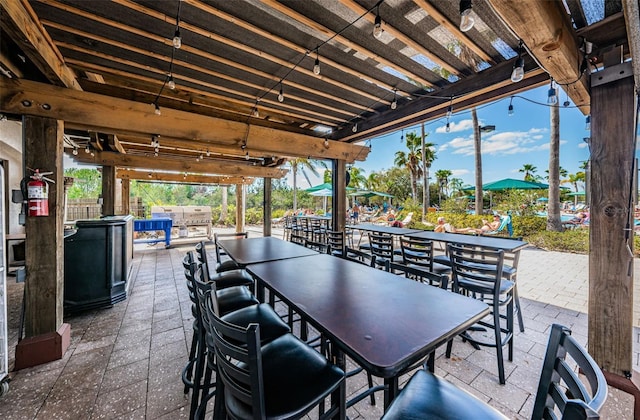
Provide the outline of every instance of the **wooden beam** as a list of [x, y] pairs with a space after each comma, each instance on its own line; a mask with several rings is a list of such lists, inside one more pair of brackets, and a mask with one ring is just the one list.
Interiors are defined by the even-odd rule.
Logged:
[[624, 1], [622, 4], [627, 30], [627, 34], [630, 52], [632, 57], [632, 64], [634, 72], [634, 76], [636, 91], [640, 95], [640, 6], [637, 1]]
[[116, 167], [108, 165], [102, 165], [102, 194], [101, 192], [102, 199], [102, 216], [111, 216], [115, 215], [116, 183]]
[[235, 163], [229, 163], [218, 161], [203, 161], [197, 162], [193, 160], [178, 160], [167, 158], [160, 156], [156, 157], [136, 156], [130, 154], [124, 155], [111, 152], [102, 152], [95, 151], [93, 156], [82, 152], [75, 156], [66, 154], [79, 163], [101, 166], [114, 166], [122, 168], [129, 168], [153, 170], [202, 173], [203, 174], [212, 174], [238, 176], [248, 176], [281, 178], [286, 175], [287, 170], [266, 167]]
[[324, 139], [232, 121], [198, 115], [166, 108], [162, 108], [162, 115], [155, 115], [153, 105], [134, 102], [86, 92], [80, 92], [30, 81], [0, 78], [0, 112], [46, 116], [57, 118], [66, 122], [67, 127], [91, 130], [114, 134], [125, 133], [141, 134], [150, 136], [154, 134], [174, 138], [203, 141], [211, 145], [234, 146], [241, 151], [244, 144], [251, 155], [297, 156], [319, 159], [343, 159], [349, 162], [356, 160], [365, 160], [369, 152], [367, 147], [336, 142], [328, 142], [326, 146]]
[[78, 90], [82, 90], [73, 71], [67, 67], [61, 54], [56, 47], [29, 4], [27, 0], [0, 0], [0, 24], [13, 40], [46, 77], [52, 83]]
[[106, 142], [109, 147], [112, 151], [116, 151], [123, 154], [126, 154], [126, 151], [115, 134], [107, 134], [106, 137]]
[[116, 178], [124, 180], [156, 181], [187, 184], [199, 184], [222, 185], [231, 185], [242, 184], [249, 185], [254, 182], [254, 178], [250, 177], [238, 177], [211, 175], [188, 173], [181, 174], [177, 173], [141, 171], [119, 168], [116, 172]]
[[519, 1], [505, 0], [488, 0], [492, 7], [505, 23], [525, 44], [529, 51], [555, 80], [561, 84], [573, 83], [566, 90], [568, 95], [584, 114], [590, 114], [590, 96], [587, 84], [587, 77], [580, 78], [578, 64], [581, 60], [576, 39], [573, 34], [574, 32], [562, 2], [541, 2], [537, 0], [523, 0]]

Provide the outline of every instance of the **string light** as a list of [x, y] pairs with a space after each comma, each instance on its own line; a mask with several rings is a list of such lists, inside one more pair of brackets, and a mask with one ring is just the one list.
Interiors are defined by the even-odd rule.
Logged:
[[171, 90], [175, 90], [176, 86], [175, 82], [172, 75], [170, 74], [169, 73], [167, 85]]
[[590, 114], [586, 116], [585, 123], [585, 129], [586, 131], [590, 131], [591, 129], [591, 118]]
[[209, 157], [210, 157], [210, 152], [207, 148], [206, 152], [206, 156]]
[[551, 78], [550, 87], [548, 91], [548, 95], [547, 104], [551, 105], [555, 105], [558, 102], [556, 90], [553, 84], [553, 78]]
[[402, 129], [401, 131], [401, 135], [400, 139], [402, 143], [404, 140], [404, 129]]
[[449, 119], [452, 115], [453, 111], [452, 104], [453, 97], [452, 99], [451, 97], [449, 106], [447, 108], [446, 114], [446, 118]]
[[324, 142], [324, 146], [325, 148], [329, 148], [329, 143], [328, 139], [325, 138]]
[[316, 51], [316, 57], [313, 69], [313, 73], [316, 75], [320, 75], [321, 70], [320, 68], [319, 53], [317, 49]]
[[515, 83], [520, 82], [524, 77], [524, 58], [522, 57], [523, 49], [523, 42], [521, 39], [519, 42], [518, 57], [514, 63], [513, 70], [511, 74], [511, 81]]
[[382, 28], [382, 23], [381, 18], [379, 14], [379, 8], [378, 6], [376, 13], [375, 21], [373, 31], [373, 36], [377, 39], [381, 38], [382, 35], [384, 31]]
[[284, 98], [283, 87], [281, 83], [279, 93], [277, 98], [280, 103], [284, 102]]
[[393, 100], [390, 105], [390, 107], [393, 111], [394, 110], [397, 108], [397, 89], [394, 89], [394, 95]]
[[472, 0], [460, 0], [460, 14], [461, 18], [460, 25], [460, 29], [462, 32], [466, 32], [470, 30], [474, 25], [475, 19], [471, 13], [472, 11]]
[[199, 160], [203, 160], [204, 157], [202, 153], [200, 153], [199, 158]]
[[249, 160], [250, 158], [249, 152], [247, 151], [246, 150], [245, 156], [245, 160]]
[[91, 149], [89, 144], [87, 144], [85, 148], [85, 153], [88, 154], [91, 152]]
[[75, 147], [73, 148], [73, 152], [72, 152], [74, 156], [77, 156], [78, 154], [78, 149], [79, 148]]
[[508, 116], [513, 116], [514, 112], [513, 101], [513, 95], [510, 100], [510, 103], [508, 109]]
[[446, 125], [445, 130], [447, 133], [451, 131], [449, 130], [451, 130], [449, 121], [447, 121]]
[[161, 111], [159, 105], [156, 103], [154, 103], [155, 110], [154, 111], [155, 115], [161, 115]]
[[174, 36], [172, 42], [174, 48], [176, 49], [180, 49], [182, 44], [182, 42], [180, 30], [179, 26], [178, 26], [175, 31]]
[[358, 131], [358, 127], [357, 123], [353, 123], [355, 124], [352, 127], [352, 132], [356, 133]]

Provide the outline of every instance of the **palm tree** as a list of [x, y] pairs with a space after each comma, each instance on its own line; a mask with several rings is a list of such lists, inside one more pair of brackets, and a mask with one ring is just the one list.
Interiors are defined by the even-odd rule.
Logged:
[[364, 183], [365, 188], [369, 190], [374, 191], [378, 190], [380, 185], [380, 176], [377, 172], [372, 172], [366, 179]]
[[452, 174], [451, 170], [442, 169], [435, 172], [436, 177], [438, 185], [439, 202], [441, 202], [441, 195], [445, 195], [445, 199], [448, 195], [449, 178]]
[[549, 181], [547, 219], [547, 229], [551, 231], [561, 232], [563, 230], [561, 221], [560, 212], [559, 190], [560, 174], [561, 169], [559, 165], [560, 149], [560, 134], [559, 129], [560, 121], [559, 108], [553, 105], [550, 109], [550, 147], [548, 177]]
[[524, 180], [527, 181], [533, 182], [537, 179], [535, 175], [534, 175], [537, 171], [537, 167], [531, 164], [524, 164], [522, 168], [518, 171], [524, 173]]
[[474, 143], [475, 165], [475, 211], [476, 215], [481, 215], [483, 210], [482, 187], [482, 170], [481, 147], [481, 138], [479, 122], [478, 121], [476, 107], [472, 108], [472, 121], [474, 133]]
[[318, 176], [319, 174], [313, 162], [319, 162], [322, 166], [326, 167], [325, 163], [321, 161], [316, 161], [305, 158], [295, 158], [289, 160], [289, 164], [291, 168], [292, 172], [293, 182], [293, 210], [296, 211], [297, 209], [297, 174], [299, 169], [305, 178], [310, 187], [312, 186], [311, 182], [307, 173], [305, 169], [309, 170], [313, 175]]
[[[569, 174], [567, 179], [561, 181], [560, 183], [562, 184], [566, 183], [571, 184], [574, 188], [576, 193], [577, 191], [578, 193], [578, 182], [585, 182], [585, 173], [580, 171], [575, 174]], [[577, 196], [578, 195], [574, 196], [574, 205], [577, 205]]]
[[[410, 170], [412, 194], [414, 200], [417, 200], [417, 180], [423, 174], [422, 161], [422, 149], [421, 147], [422, 139], [412, 132], [405, 135], [405, 142], [409, 152], [400, 151], [396, 152], [394, 162], [395, 165], [399, 167], [406, 167]], [[430, 142], [428, 146], [434, 146]]]
[[463, 180], [459, 178], [451, 178], [448, 183], [451, 193], [457, 193], [462, 190], [462, 189], [464, 185]]
[[[568, 171], [562, 167], [560, 165], [559, 170], [559, 176], [560, 178], [564, 178], [567, 177], [568, 173]], [[547, 173], [546, 178], [548, 182], [549, 180], [549, 171], [547, 168], [545, 171], [546, 175]], [[582, 167], [581, 169], [583, 169]]]

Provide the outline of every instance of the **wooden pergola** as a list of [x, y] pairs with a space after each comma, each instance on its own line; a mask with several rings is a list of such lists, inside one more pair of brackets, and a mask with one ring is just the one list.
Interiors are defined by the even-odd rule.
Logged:
[[[633, 234], [626, 230], [633, 214], [630, 200], [637, 117], [637, 94], [640, 83], [640, 20], [637, 0], [607, 0], [600, 11], [589, 0], [477, 0], [471, 4], [476, 25], [464, 33], [459, 28], [461, 2], [436, 0], [251, 0], [243, 1], [207, 0], [137, 1], [129, 0], [0, 0], [0, 113], [23, 122], [24, 167], [52, 170], [57, 187], [49, 194], [54, 217], [27, 219], [27, 338], [45, 337], [61, 355], [68, 332], [62, 326], [62, 218], [63, 152], [78, 162], [103, 166], [103, 191], [106, 212], [113, 211], [116, 178], [127, 181], [151, 172], [156, 180], [243, 185], [255, 177], [265, 178], [265, 234], [270, 234], [270, 179], [284, 176], [287, 159], [299, 157], [332, 160], [334, 179], [334, 228], [344, 228], [346, 164], [366, 159], [369, 150], [362, 141], [444, 115], [450, 108], [456, 112], [556, 81], [591, 122], [591, 220], [589, 328], [589, 350], [614, 384], [635, 393], [632, 357], [632, 258]], [[512, 83], [511, 72], [521, 60], [525, 77]], [[75, 148], [94, 152], [72, 154]]]

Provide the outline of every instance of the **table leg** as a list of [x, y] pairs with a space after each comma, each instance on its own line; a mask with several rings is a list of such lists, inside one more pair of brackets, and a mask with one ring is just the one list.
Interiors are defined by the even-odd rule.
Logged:
[[384, 410], [386, 410], [397, 395], [399, 391], [398, 388], [398, 377], [393, 377], [391, 378], [385, 378], [384, 383], [385, 381], [384, 400]]
[[[345, 379], [345, 383], [331, 394], [331, 407], [340, 406], [340, 410], [333, 418], [342, 420], [342, 419], [346, 418], [346, 377]], [[332, 343], [329, 344], [330, 351], [330, 360], [336, 365], [346, 372], [346, 358], [344, 353], [337, 346]]]

